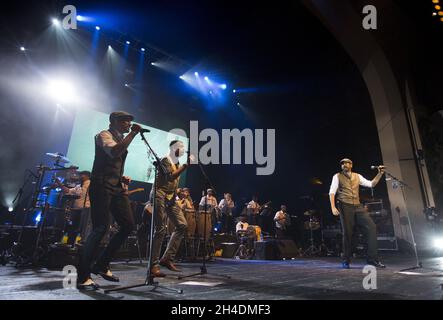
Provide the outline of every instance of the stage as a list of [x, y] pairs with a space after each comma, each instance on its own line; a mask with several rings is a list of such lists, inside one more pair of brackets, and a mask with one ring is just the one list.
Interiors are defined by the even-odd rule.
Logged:
[[[231, 301], [248, 300], [325, 300], [344, 299], [367, 300], [390, 299], [415, 300], [438, 300], [442, 298], [443, 258], [427, 258], [422, 261], [425, 268], [417, 271], [412, 275], [399, 274], [397, 271], [414, 265], [414, 258], [397, 253], [384, 253], [381, 260], [387, 265], [386, 269], [377, 270], [377, 290], [365, 290], [362, 283], [366, 274], [362, 273], [364, 260], [356, 259], [349, 270], [341, 269], [340, 260], [335, 257], [313, 258], [298, 258], [294, 260], [278, 261], [239, 260], [218, 258], [207, 264], [208, 275], [178, 280], [177, 274], [166, 270], [167, 277], [159, 279], [159, 283], [165, 286], [183, 290], [184, 294], [178, 294], [159, 289], [155, 292], [150, 291], [152, 287], [144, 287], [106, 294], [103, 293], [103, 289], [111, 289], [115, 284], [94, 277], [101, 286], [101, 290], [94, 292], [81, 292], [76, 289], [63, 289], [63, 272], [44, 269], [19, 269], [10, 265], [0, 268], [0, 300], [172, 300], [227, 300]], [[113, 263], [112, 268], [115, 274], [120, 277], [120, 285], [128, 285], [143, 282], [145, 278], [146, 265], [136, 261], [124, 262]], [[183, 274], [198, 272], [200, 263], [179, 263]], [[232, 279], [224, 279], [213, 276], [217, 274], [229, 275]]]

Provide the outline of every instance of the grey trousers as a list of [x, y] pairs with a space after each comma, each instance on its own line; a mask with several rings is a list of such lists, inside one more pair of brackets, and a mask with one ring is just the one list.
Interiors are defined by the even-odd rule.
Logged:
[[164, 238], [166, 234], [167, 222], [167, 218], [170, 219], [175, 227], [162, 258], [173, 261], [183, 238], [187, 230], [187, 223], [184, 214], [178, 205], [173, 201], [172, 203], [166, 199], [166, 196], [164, 192], [159, 190], [155, 198], [155, 210], [157, 211], [154, 217], [154, 224], [155, 228], [152, 249], [152, 257], [153, 265], [159, 264], [161, 249]]

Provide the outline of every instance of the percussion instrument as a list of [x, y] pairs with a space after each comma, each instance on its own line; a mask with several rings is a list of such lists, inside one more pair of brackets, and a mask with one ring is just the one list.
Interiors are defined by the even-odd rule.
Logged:
[[[204, 211], [200, 211], [197, 215], [196, 220], [197, 229], [196, 233], [199, 237], [207, 239], [210, 237], [212, 228], [212, 214], [208, 212], [208, 213]], [[206, 225], [206, 230], [205, 227], [205, 223]]]
[[187, 222], [187, 228], [186, 237], [190, 238], [194, 237], [196, 230], [196, 215], [195, 210], [189, 209], [185, 209], [184, 212], [185, 218]]
[[320, 227], [320, 222], [318, 218], [314, 216], [311, 216], [308, 221], [305, 221], [304, 224], [304, 229], [307, 230], [314, 230], [314, 231], [319, 229]]

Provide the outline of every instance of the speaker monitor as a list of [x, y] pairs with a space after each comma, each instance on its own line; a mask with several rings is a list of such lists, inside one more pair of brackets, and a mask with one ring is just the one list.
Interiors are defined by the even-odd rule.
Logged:
[[258, 260], [275, 260], [277, 259], [276, 252], [275, 240], [271, 239], [270, 240], [260, 241], [255, 242], [255, 256], [254, 258]]
[[295, 258], [299, 256], [299, 250], [294, 241], [292, 240], [276, 240], [276, 253], [277, 259], [284, 259], [282, 258], [288, 259]]

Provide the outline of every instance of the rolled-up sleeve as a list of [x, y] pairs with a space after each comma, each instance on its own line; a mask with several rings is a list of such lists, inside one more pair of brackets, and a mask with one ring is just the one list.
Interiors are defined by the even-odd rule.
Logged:
[[339, 181], [338, 176], [339, 175], [335, 174], [332, 179], [332, 181], [330, 187], [329, 194], [336, 194], [337, 191], [339, 186]]
[[114, 157], [112, 154], [112, 149], [117, 143], [114, 139], [112, 135], [109, 131], [104, 130], [97, 135], [96, 136], [96, 142], [97, 146], [101, 147], [105, 152], [108, 155], [112, 158]]
[[372, 182], [373, 181], [370, 181], [365, 178], [361, 175], [359, 173], [359, 184], [362, 186], [366, 187], [371, 188], [373, 187]]

